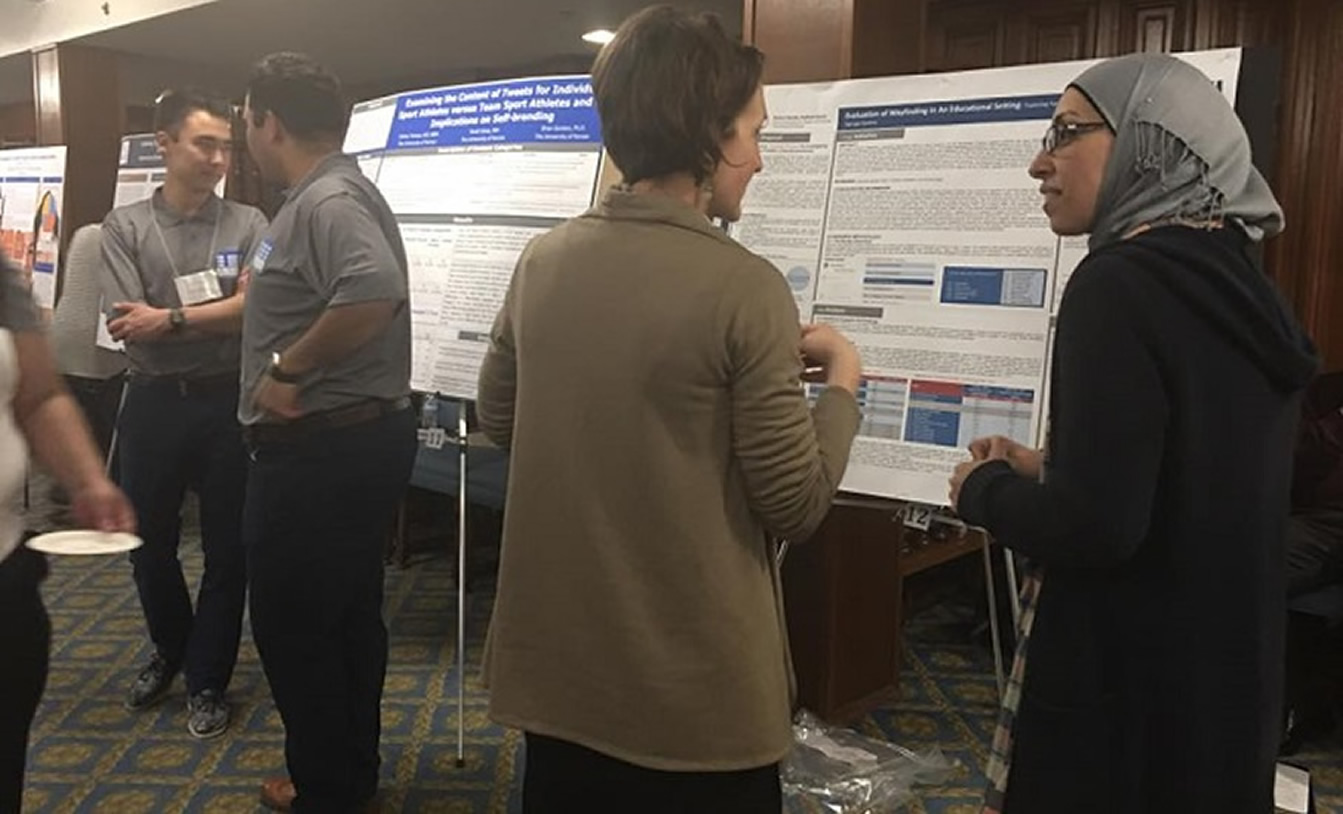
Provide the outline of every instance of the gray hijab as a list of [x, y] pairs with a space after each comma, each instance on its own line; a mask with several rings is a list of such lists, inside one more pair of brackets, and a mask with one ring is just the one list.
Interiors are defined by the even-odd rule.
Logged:
[[1253, 241], [1281, 233], [1284, 221], [1282, 211], [1264, 178], [1252, 165], [1250, 143], [1241, 122], [1222, 94], [1202, 72], [1180, 59], [1160, 54], [1136, 54], [1107, 60], [1085, 71], [1072, 84], [1090, 100], [1117, 136], [1103, 179], [1088, 247], [1093, 250], [1118, 240], [1140, 225], [1179, 219], [1202, 221], [1219, 218], [1239, 224]]

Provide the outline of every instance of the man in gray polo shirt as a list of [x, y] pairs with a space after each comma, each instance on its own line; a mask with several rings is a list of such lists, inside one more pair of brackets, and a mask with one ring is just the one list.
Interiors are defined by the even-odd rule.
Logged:
[[287, 187], [286, 200], [251, 260], [253, 278], [246, 302], [243, 335], [243, 390], [239, 414], [252, 455], [244, 522], [253, 634], [286, 734], [287, 779], [266, 780], [261, 801], [278, 810], [341, 812], [361, 810], [376, 794], [379, 770], [380, 702], [387, 658], [387, 631], [382, 619], [383, 546], [414, 461], [417, 423], [409, 405], [410, 343], [407, 259], [396, 222], [384, 198], [340, 150], [349, 112], [337, 79], [304, 55], [276, 54], [259, 61], [250, 79], [245, 111], [248, 145], [265, 179]]
[[[101, 290], [111, 335], [125, 343], [131, 373], [118, 423], [118, 479], [137, 511], [144, 545], [131, 554], [134, 576], [155, 653], [129, 689], [125, 705], [140, 710], [164, 698], [178, 672], [184, 671], [188, 694], [188, 730], [199, 739], [217, 736], [226, 730], [230, 713], [224, 695], [236, 662], [247, 582], [240, 525], [246, 478], [246, 456], [235, 415], [239, 380], [239, 342], [244, 286], [239, 284], [242, 261], [256, 246], [267, 223], [259, 210], [219, 198], [213, 191], [228, 168], [232, 146], [233, 110], [227, 101], [184, 90], [163, 95], [157, 104], [155, 129], [166, 168], [166, 181], [150, 198], [112, 210], [103, 223]], [[198, 493], [205, 566], [194, 611], [177, 553], [183, 500], [187, 488]]]

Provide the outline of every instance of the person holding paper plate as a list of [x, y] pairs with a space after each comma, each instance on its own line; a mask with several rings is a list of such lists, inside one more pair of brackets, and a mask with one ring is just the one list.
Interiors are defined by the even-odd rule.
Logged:
[[[526, 732], [524, 813], [595, 810], [755, 814], [782, 810], [779, 762], [791, 749], [793, 688], [774, 536], [801, 543], [820, 525], [840, 484], [858, 425], [859, 356], [853, 344], [828, 325], [802, 326], [788, 282], [772, 264], [730, 239], [710, 218], [738, 219], [747, 185], [762, 166], [758, 138], [766, 118], [760, 51], [729, 39], [716, 19], [658, 5], [630, 17], [597, 58], [592, 79], [606, 147], [624, 180], [587, 213], [535, 239], [519, 259], [479, 375], [478, 415], [484, 432], [511, 453], [498, 591], [484, 658], [493, 719]], [[815, 364], [828, 385], [811, 407], [801, 385], [805, 358]]]
[[1051, 228], [1060, 235], [1089, 234], [1089, 252], [1067, 284], [1058, 315], [1048, 438], [1043, 454], [1001, 437], [977, 440], [951, 479], [951, 500], [965, 520], [1026, 558], [1020, 643], [990, 764], [986, 811], [1037, 814], [1184, 812], [1255, 814], [1271, 811], [1282, 696], [1286, 579], [1283, 541], [1300, 393], [1317, 366], [1313, 347], [1257, 262], [1254, 244], [1283, 230], [1283, 212], [1251, 160], [1250, 142], [1232, 107], [1205, 75], [1176, 57], [1142, 54], [1105, 61], [1083, 72], [1065, 91], [1030, 172], [1039, 182]]
[[[215, 190], [231, 159], [234, 117], [228, 101], [190, 91], [170, 91], [159, 98], [155, 113], [157, 138], [167, 178], [148, 200], [128, 204], [109, 212], [102, 227], [102, 289], [111, 337], [124, 341], [130, 372], [117, 429], [118, 479], [138, 511], [145, 544], [131, 554], [134, 576], [155, 653], [128, 689], [124, 706], [137, 711], [164, 699], [178, 671], [185, 672], [189, 733], [198, 739], [220, 736], [230, 723], [225, 695], [237, 658], [246, 588], [245, 557], [240, 532], [247, 466], [237, 418], [243, 291], [240, 261], [257, 246], [267, 221], [257, 209], [217, 197]], [[178, 556], [182, 505], [187, 488], [198, 494], [205, 566], [194, 610]]]
[[[102, 532], [134, 533], [137, 524], [129, 501], [105, 475], [102, 462], [77, 404], [63, 386], [41, 327], [41, 321], [21, 271], [0, 255], [0, 650], [6, 665], [0, 672], [0, 811], [20, 811], [28, 731], [46, 682], [51, 630], [38, 587], [48, 570], [43, 553], [19, 545], [24, 526], [17, 499], [25, 478], [29, 448], [71, 495], [73, 518], [84, 528]], [[93, 535], [95, 546], [104, 535]]]

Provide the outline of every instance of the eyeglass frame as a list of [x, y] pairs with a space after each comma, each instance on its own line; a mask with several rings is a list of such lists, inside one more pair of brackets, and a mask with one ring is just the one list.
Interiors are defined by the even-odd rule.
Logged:
[[1108, 129], [1110, 125], [1104, 121], [1082, 122], [1067, 122], [1053, 121], [1049, 126], [1041, 140], [1042, 151], [1048, 155], [1052, 155], [1061, 147], [1068, 145], [1087, 133], [1099, 130], [1103, 128]]

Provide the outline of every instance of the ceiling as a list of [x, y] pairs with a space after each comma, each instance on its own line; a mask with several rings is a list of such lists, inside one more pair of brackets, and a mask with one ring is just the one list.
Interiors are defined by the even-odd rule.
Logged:
[[[533, 67], [587, 65], [596, 49], [579, 40], [582, 32], [599, 27], [615, 27], [625, 17], [649, 4], [652, 0], [217, 0], [203, 5], [80, 38], [76, 41], [137, 55], [141, 58], [212, 66], [240, 87], [252, 61], [278, 49], [308, 52], [336, 73], [349, 88], [404, 89], [394, 83], [401, 78], [444, 77], [444, 82], [467, 81], [478, 76], [511, 74]], [[730, 32], [740, 33], [742, 0], [681, 0], [674, 5], [719, 13]], [[4, 61], [0, 59], [0, 81], [5, 81]]]

